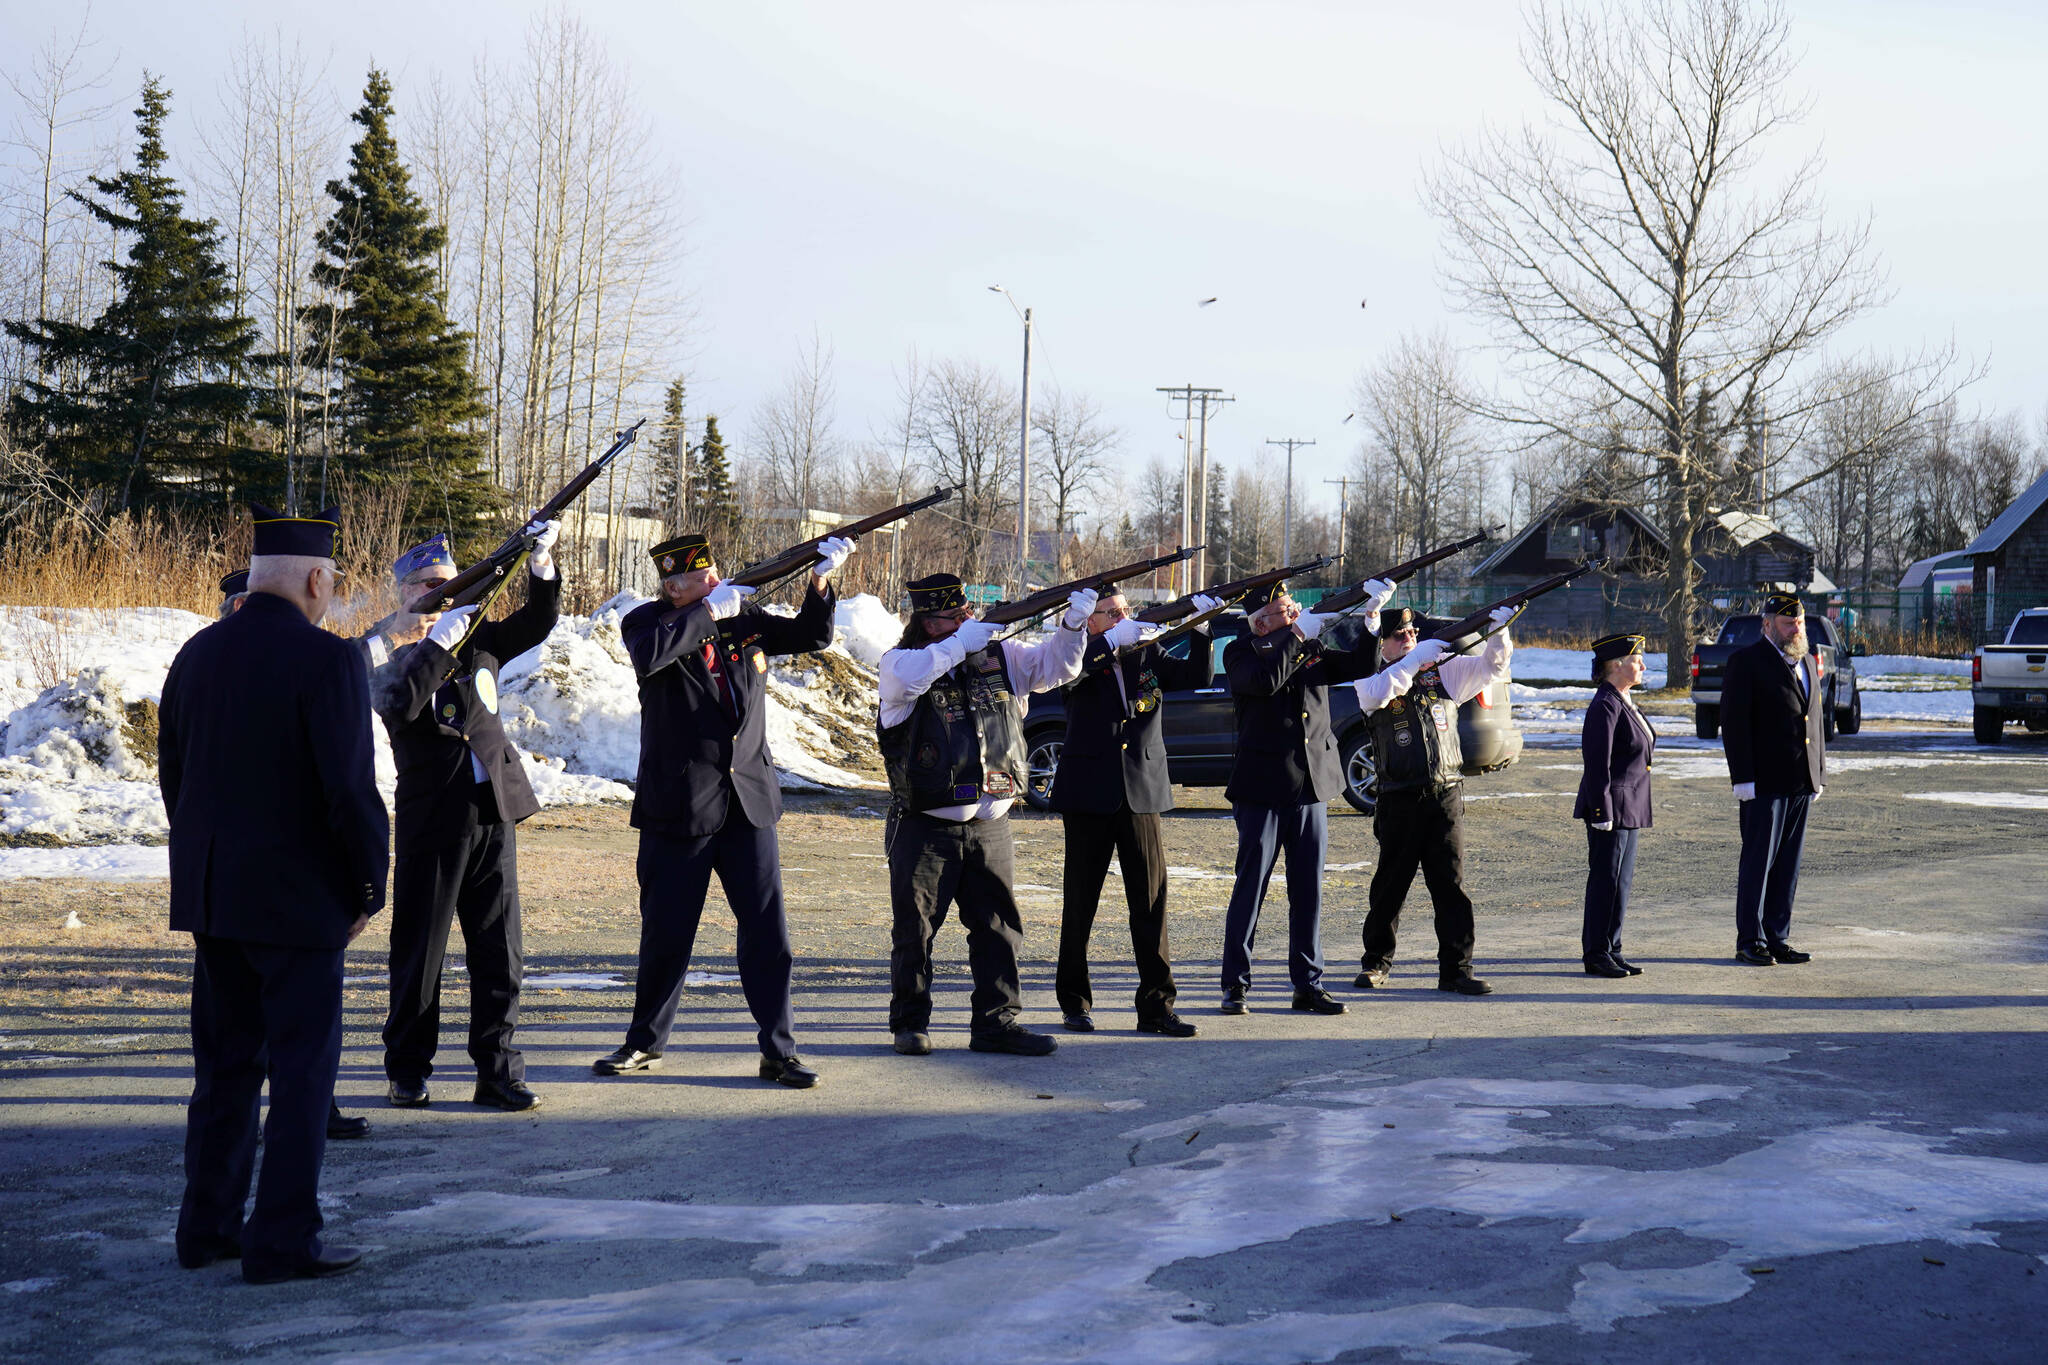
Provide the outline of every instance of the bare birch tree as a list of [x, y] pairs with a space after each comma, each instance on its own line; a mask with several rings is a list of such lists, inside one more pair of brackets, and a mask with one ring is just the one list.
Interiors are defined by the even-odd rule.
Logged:
[[1118, 430], [1104, 421], [1098, 403], [1053, 385], [1032, 408], [1033, 468], [1041, 494], [1054, 511], [1052, 527], [1056, 541], [1061, 543], [1076, 530], [1082, 497], [1101, 488], [1121, 439]]
[[755, 458], [763, 465], [768, 495], [776, 506], [796, 509], [799, 516], [807, 509], [823, 507], [823, 499], [835, 495], [842, 449], [834, 428], [836, 397], [832, 352], [815, 333], [807, 349], [802, 347], [780, 391], [765, 400], [757, 410], [751, 434]]
[[[1744, 479], [1727, 457], [1743, 414], [1768, 413], [1774, 429], [1769, 458], [1782, 459], [1815, 411], [1854, 393], [1807, 382], [1825, 344], [1884, 297], [1865, 225], [1833, 226], [1822, 211], [1819, 156], [1809, 156], [1773, 185], [1761, 175], [1765, 155], [1805, 111], [1786, 89], [1793, 65], [1786, 14], [1774, 0], [1653, 0], [1594, 11], [1538, 5], [1530, 14], [1522, 63], [1549, 109], [1544, 124], [1487, 133], [1449, 156], [1429, 179], [1428, 200], [1448, 239], [1447, 285], [1457, 302], [1492, 325], [1516, 394], [1488, 409], [1532, 434], [1557, 434], [1594, 449], [1603, 430], [1624, 430], [1645, 462], [1669, 553], [1665, 610], [1667, 663], [1679, 677], [1701, 618], [1695, 553], [1712, 510]], [[1952, 367], [1944, 356], [1914, 365], [1876, 365], [1867, 373], [1905, 380], [1922, 407], [1944, 388]]]
[[913, 440], [932, 475], [944, 484], [961, 486], [957, 526], [959, 537], [959, 573], [971, 581], [980, 581], [991, 566], [988, 545], [991, 534], [1005, 529], [1004, 514], [1013, 515], [1017, 457], [1018, 398], [1001, 375], [975, 361], [944, 360], [931, 367], [914, 430]]
[[1468, 529], [1479, 513], [1486, 469], [1479, 444], [1481, 420], [1473, 414], [1471, 392], [1447, 335], [1441, 332], [1404, 336], [1381, 361], [1358, 377], [1355, 399], [1367, 438], [1360, 465], [1377, 471], [1376, 492], [1394, 503], [1395, 549], [1420, 554], [1447, 539], [1450, 528]]

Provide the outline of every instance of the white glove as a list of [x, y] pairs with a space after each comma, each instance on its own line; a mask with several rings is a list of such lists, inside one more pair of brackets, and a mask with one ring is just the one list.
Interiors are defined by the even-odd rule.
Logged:
[[1822, 786], [1821, 788], [1817, 789], [1813, 795], [1813, 800], [1818, 801], [1824, 793], [1826, 787]]
[[1084, 628], [1098, 601], [1098, 592], [1083, 588], [1070, 593], [1068, 610], [1062, 622], [1063, 627], [1070, 630], [1079, 630]]
[[817, 548], [821, 557], [812, 572], [823, 579], [839, 569], [855, 550], [857, 541], [853, 538], [827, 537], [820, 542]]
[[961, 642], [967, 654], [979, 652], [987, 647], [999, 630], [999, 626], [983, 620], [970, 618], [961, 623], [950, 638]]
[[1744, 802], [1755, 799], [1756, 794], [1754, 781], [1734, 784], [1733, 793], [1737, 800]]
[[1204, 594], [1195, 594], [1190, 598], [1193, 614], [1198, 615], [1214, 610], [1221, 605], [1220, 599]]
[[1164, 627], [1126, 617], [1103, 633], [1104, 640], [1114, 649], [1122, 649], [1145, 641], [1161, 633]]
[[1305, 640], [1316, 640], [1327, 622], [1333, 618], [1334, 614], [1318, 614], [1312, 611], [1304, 610], [1296, 618], [1294, 626]]
[[443, 613], [426, 635], [426, 641], [450, 652], [466, 632], [469, 619], [478, 609], [476, 603], [453, 608]]
[[1440, 661], [1448, 651], [1446, 643], [1440, 639], [1431, 638], [1420, 641], [1393, 666], [1403, 670], [1412, 678]]
[[1501, 606], [1489, 613], [1489, 621], [1496, 630], [1503, 628], [1513, 619], [1516, 613], [1516, 608]]
[[1390, 600], [1396, 590], [1394, 584], [1384, 579], [1368, 579], [1359, 586], [1368, 594], [1366, 602], [1360, 607], [1363, 614], [1370, 615], [1378, 613]]
[[1589, 822], [1591, 828], [1603, 832], [1610, 832], [1614, 829], [1613, 820], [1605, 820], [1596, 822]]
[[756, 588], [721, 582], [704, 599], [714, 619], [722, 620], [737, 615], [746, 599], [755, 592]]
[[535, 520], [529, 522], [521, 533], [530, 543], [529, 568], [534, 575], [543, 579], [551, 579], [554, 575], [551, 548], [560, 536], [560, 522], [556, 520]]

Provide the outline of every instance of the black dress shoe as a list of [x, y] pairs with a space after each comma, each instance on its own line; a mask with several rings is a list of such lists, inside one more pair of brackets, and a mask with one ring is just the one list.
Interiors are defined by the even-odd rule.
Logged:
[[1371, 989], [1384, 988], [1389, 980], [1390, 969], [1388, 965], [1367, 966], [1354, 978], [1353, 986], [1360, 989]]
[[1767, 950], [1773, 961], [1780, 964], [1801, 964], [1810, 962], [1811, 955], [1793, 948], [1788, 944], [1770, 945]]
[[523, 1080], [489, 1081], [480, 1078], [472, 1097], [472, 1103], [509, 1112], [519, 1112], [533, 1109], [540, 1105], [541, 1097], [527, 1086]]
[[274, 1284], [296, 1279], [324, 1278], [352, 1271], [362, 1260], [362, 1251], [347, 1247], [327, 1247], [302, 1260], [273, 1265], [258, 1265], [244, 1264], [244, 1280], [252, 1284]]
[[424, 1082], [394, 1080], [390, 1081], [387, 1093], [387, 1100], [390, 1107], [409, 1108], [426, 1107], [430, 1102], [430, 1096]]
[[326, 1127], [326, 1135], [331, 1140], [352, 1140], [366, 1137], [371, 1128], [366, 1117], [345, 1115], [340, 1112], [337, 1105], [331, 1104]]
[[1631, 976], [1643, 974], [1643, 969], [1623, 959], [1618, 954], [1611, 958], [1615, 965], [1619, 967], [1627, 974]]
[[1587, 975], [1612, 979], [1621, 979], [1629, 976], [1630, 972], [1613, 959], [1591, 959], [1584, 962], [1584, 970]]
[[1056, 1051], [1058, 1044], [1053, 1037], [1033, 1032], [1015, 1024], [991, 1033], [975, 1033], [970, 1040], [970, 1049], [978, 1052], [1001, 1053], [1024, 1056], [1044, 1056]]
[[176, 1248], [176, 1256], [179, 1266], [189, 1270], [201, 1269], [220, 1261], [241, 1259], [241, 1248], [238, 1240], [221, 1237], [199, 1237], [179, 1241]]
[[933, 1050], [932, 1041], [929, 1034], [922, 1030], [904, 1030], [894, 1033], [893, 1048], [896, 1053], [909, 1056], [921, 1056], [930, 1055]]
[[1744, 965], [1764, 967], [1775, 966], [1775, 961], [1768, 951], [1761, 951], [1745, 947], [1737, 950], [1735, 954], [1735, 961]]
[[1227, 1015], [1245, 1015], [1248, 1011], [1244, 989], [1240, 987], [1227, 990], [1219, 1006], [1219, 1013]]
[[770, 1080], [791, 1088], [810, 1088], [816, 1086], [820, 1080], [819, 1073], [801, 1062], [800, 1058], [793, 1054], [781, 1059], [763, 1057], [759, 1066], [759, 1076], [765, 1080]]
[[611, 1053], [596, 1060], [592, 1065], [593, 1073], [600, 1075], [619, 1075], [634, 1072], [659, 1069], [662, 1056], [660, 1052], [645, 1052], [629, 1046], [622, 1046]]
[[1063, 1019], [1063, 1027], [1068, 1031], [1080, 1033], [1089, 1033], [1097, 1030], [1090, 1014], [1086, 1012], [1067, 1013]]
[[1295, 1011], [1310, 1012], [1325, 1015], [1335, 1015], [1345, 1013], [1348, 1007], [1321, 987], [1316, 987], [1303, 990], [1296, 990], [1290, 1007]]
[[1493, 993], [1493, 989], [1488, 982], [1467, 974], [1440, 977], [1437, 989], [1467, 996], [1485, 996]]
[[1163, 1015], [1139, 1021], [1137, 1027], [1140, 1032], [1155, 1033], [1171, 1037], [1192, 1037], [1198, 1034], [1197, 1026], [1181, 1019], [1178, 1015], [1170, 1012]]

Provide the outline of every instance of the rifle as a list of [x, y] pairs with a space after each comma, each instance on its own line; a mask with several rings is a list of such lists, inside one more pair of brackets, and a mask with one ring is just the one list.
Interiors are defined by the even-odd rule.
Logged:
[[[1149, 645], [1162, 644], [1206, 624], [1255, 591], [1271, 587], [1288, 579], [1319, 571], [1336, 561], [1326, 553], [1313, 560], [1214, 585], [1201, 591], [1148, 607], [1135, 614], [1133, 619], [1150, 624], [1165, 625], [1172, 623], [1169, 628], [1116, 651], [1119, 659]], [[1205, 612], [1195, 613], [1192, 597], [1198, 595], [1216, 598], [1219, 605]]]
[[959, 485], [948, 487], [935, 486], [930, 494], [850, 522], [788, 548], [771, 557], [752, 564], [723, 579], [727, 583], [758, 588], [774, 583], [816, 562], [820, 543], [829, 537], [855, 538], [909, 517], [916, 512], [944, 501], [959, 492]]
[[[530, 542], [523, 533], [526, 524], [556, 519], [635, 439], [645, 418], [616, 433], [614, 443], [522, 522], [521, 527], [490, 554], [441, 585], [439, 597], [411, 608], [419, 614], [433, 614], [493, 597], [509, 583], [509, 575], [530, 553]], [[481, 619], [489, 610], [487, 602], [473, 619]]]
[[[1488, 528], [1483, 527], [1471, 535], [1432, 550], [1375, 575], [1369, 575], [1367, 581], [1374, 578], [1391, 583], [1400, 583], [1423, 569], [1491, 539], [1493, 532], [1505, 529], [1503, 524]], [[1323, 596], [1315, 605], [1316, 614], [1334, 614], [1348, 611], [1367, 599], [1361, 583]]]
[[[1428, 638], [1441, 640], [1454, 647], [1451, 652], [1462, 653], [1476, 646], [1505, 626], [1494, 628], [1488, 618], [1495, 611], [1503, 607], [1515, 607], [1517, 617], [1530, 601], [1566, 585], [1576, 579], [1606, 566], [1609, 561], [1607, 556], [1595, 556], [1571, 568], [1529, 585], [1462, 618], [1431, 631]], [[1458, 644], [1468, 636], [1476, 637], [1466, 644]]]
[[1002, 625], [1027, 621], [1044, 615], [1065, 604], [1069, 595], [1077, 589], [1089, 589], [1099, 592], [1105, 587], [1190, 559], [1204, 546], [1178, 549], [1169, 555], [1137, 561], [1108, 570], [1089, 574], [1068, 582], [1043, 589], [1012, 602], [1000, 603], [983, 613], [981, 619], [992, 624]]

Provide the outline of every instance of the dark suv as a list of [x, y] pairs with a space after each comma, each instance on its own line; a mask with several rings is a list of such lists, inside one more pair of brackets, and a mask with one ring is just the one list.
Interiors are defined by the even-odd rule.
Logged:
[[[1222, 664], [1224, 648], [1247, 629], [1244, 615], [1231, 611], [1212, 624], [1210, 686], [1166, 693], [1163, 733], [1172, 783], [1189, 786], [1222, 786], [1228, 782], [1237, 743], [1235, 712]], [[1520, 755], [1524, 738], [1513, 724], [1507, 679], [1493, 684], [1459, 709], [1459, 734], [1466, 775], [1496, 771], [1509, 765]], [[1359, 811], [1369, 814], [1375, 809], [1374, 766], [1365, 724], [1354, 689], [1347, 684], [1330, 688], [1331, 723], [1345, 779], [1344, 797]], [[1024, 724], [1030, 776], [1025, 799], [1035, 809], [1049, 810], [1051, 788], [1066, 728], [1063, 692], [1054, 691], [1032, 695]], [[1356, 616], [1331, 622], [1326, 637], [1335, 648], [1350, 648], [1364, 632]], [[1204, 647], [1199, 636], [1185, 635], [1168, 646], [1178, 658], [1190, 647]]]

